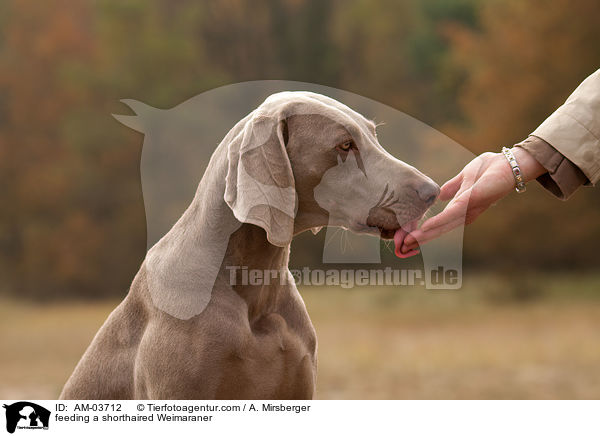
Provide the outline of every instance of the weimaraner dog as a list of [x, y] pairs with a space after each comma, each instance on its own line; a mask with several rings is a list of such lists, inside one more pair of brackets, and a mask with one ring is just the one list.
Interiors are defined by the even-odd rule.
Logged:
[[[311, 399], [315, 391], [317, 359], [317, 338], [311, 321], [288, 268], [290, 242], [295, 234], [329, 225], [396, 240], [411, 230], [437, 197], [440, 188], [421, 172], [389, 155], [378, 142], [374, 123], [334, 99], [308, 92], [284, 92], [273, 95], [233, 127], [214, 152], [191, 204], [171, 230], [149, 251], [126, 296], [98, 332], [63, 389], [60, 399]], [[276, 272], [270, 280], [249, 284], [241, 278], [241, 268]]]

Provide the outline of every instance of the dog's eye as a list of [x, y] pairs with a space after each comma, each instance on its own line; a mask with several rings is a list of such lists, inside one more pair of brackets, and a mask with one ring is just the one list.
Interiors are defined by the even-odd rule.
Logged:
[[352, 140], [348, 140], [339, 145], [338, 146], [339, 149], [346, 152], [353, 148], [354, 147], [354, 143]]

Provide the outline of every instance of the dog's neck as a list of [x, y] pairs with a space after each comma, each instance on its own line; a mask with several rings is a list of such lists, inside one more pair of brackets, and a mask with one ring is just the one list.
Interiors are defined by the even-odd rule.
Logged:
[[225, 272], [224, 276], [230, 286], [247, 303], [249, 320], [252, 322], [269, 313], [275, 312], [282, 296], [287, 293], [287, 287], [290, 279], [288, 269], [289, 247], [277, 247], [268, 242], [265, 232], [262, 228], [249, 224], [243, 224], [230, 238], [225, 258], [221, 268]]

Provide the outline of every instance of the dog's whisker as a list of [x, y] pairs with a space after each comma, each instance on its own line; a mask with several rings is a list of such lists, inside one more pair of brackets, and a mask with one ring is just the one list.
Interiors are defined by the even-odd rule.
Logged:
[[352, 245], [350, 237], [347, 231], [346, 233], [346, 242], [349, 249], [351, 250], [353, 249], [353, 245]]
[[348, 237], [346, 232], [344, 231], [342, 234], [340, 238], [340, 249], [342, 253], [344, 253], [346, 252], [346, 248], [347, 238]]
[[391, 253], [394, 254], [394, 252], [391, 248], [391, 241], [389, 240], [384, 240], [384, 245], [387, 250]]
[[325, 243], [324, 248], [328, 246], [335, 238], [337, 234], [337, 233], [341, 231], [341, 228], [337, 227], [336, 227], [334, 232], [333, 233], [329, 238], [329, 239], [325, 241]]

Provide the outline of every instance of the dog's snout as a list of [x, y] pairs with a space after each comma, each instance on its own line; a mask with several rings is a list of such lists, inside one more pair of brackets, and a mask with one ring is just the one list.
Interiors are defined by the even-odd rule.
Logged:
[[432, 205], [434, 203], [440, 192], [440, 187], [434, 182], [429, 180], [419, 185], [416, 189], [417, 193], [420, 199], [428, 206]]

